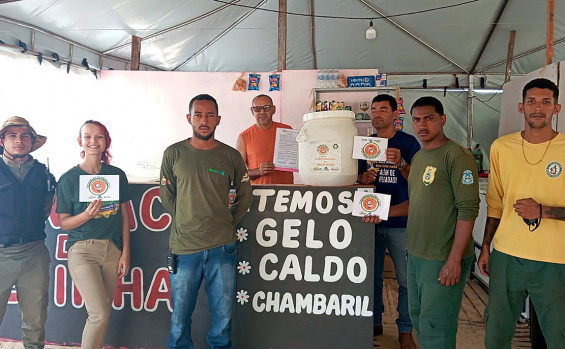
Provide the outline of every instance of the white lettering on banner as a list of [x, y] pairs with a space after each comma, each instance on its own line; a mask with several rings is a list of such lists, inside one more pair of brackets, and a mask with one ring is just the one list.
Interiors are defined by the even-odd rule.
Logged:
[[[316, 209], [317, 209], [319, 213], [325, 214], [330, 213], [333, 207], [333, 197], [330, 192], [325, 191], [321, 191], [316, 198]], [[322, 205], [325, 198], [325, 202], [326, 206], [324, 208]]]
[[[289, 275], [293, 276], [296, 281], [301, 281], [303, 278], [303, 274], [300, 261], [297, 255], [293, 254], [287, 255], [279, 272], [277, 272], [276, 268], [279, 258], [273, 253], [267, 253], [261, 259], [259, 263], [259, 276], [266, 281], [271, 281], [278, 277], [279, 280], [284, 281]], [[336, 256], [325, 256], [322, 281], [327, 282], [336, 282], [342, 279], [344, 272], [344, 263], [340, 257]], [[347, 278], [354, 283], [361, 283], [367, 278], [367, 269], [366, 262], [360, 257], [353, 257], [347, 262], [346, 272]], [[304, 281], [313, 282], [320, 282], [320, 275], [312, 273], [313, 267], [313, 261], [312, 256], [305, 256], [304, 261]], [[267, 272], [267, 262], [273, 264], [274, 270]], [[358, 274], [355, 274], [355, 266], [358, 266], [359, 270]]]
[[[343, 273], [343, 262], [339, 257], [335, 256], [326, 256], [325, 259], [323, 278], [324, 282], [336, 282], [340, 280]], [[334, 274], [332, 276], [332, 265], [336, 266]]]
[[[272, 228], [276, 227], [276, 221], [271, 218], [265, 218], [258, 223], [255, 236], [258, 244], [263, 247], [271, 247], [275, 245], [277, 241], [277, 234], [276, 230], [264, 230], [264, 226], [268, 226]], [[266, 236], [269, 239], [265, 239]]]
[[[351, 244], [352, 238], [352, 231], [350, 223], [344, 219], [338, 219], [332, 223], [329, 233], [329, 240], [331, 245], [337, 249], [345, 249]], [[258, 223], [255, 236], [258, 244], [263, 247], [268, 248], [276, 245], [278, 238], [277, 231], [273, 229], [265, 229], [266, 226], [276, 229], [277, 223], [273, 218], [264, 218]], [[302, 221], [299, 219], [285, 219], [283, 222], [282, 246], [286, 248], [298, 248], [301, 244], [294, 238], [298, 238], [301, 231], [295, 228], [301, 226]], [[319, 240], [314, 240], [315, 228], [315, 221], [311, 219], [307, 221], [306, 234], [306, 240], [305, 244], [307, 248], [319, 249], [323, 247], [323, 242]], [[338, 235], [341, 230], [343, 233], [340, 240]]]
[[302, 273], [300, 268], [300, 264], [297, 256], [293, 254], [289, 254], [286, 258], [280, 272], [279, 277], [280, 280], [285, 280], [288, 274], [294, 275], [296, 281], [302, 281]]
[[312, 312], [312, 294], [308, 294], [304, 295], [298, 293], [296, 294], [295, 311], [298, 314], [302, 313], [301, 312], [303, 308], [307, 314], [311, 314]]
[[347, 215], [352, 213], [353, 209], [353, 193], [349, 191], [343, 191], [345, 192], [341, 192], [338, 196], [338, 201], [345, 205], [339, 205], [338, 207], [338, 211], [342, 214]]
[[[258, 198], [257, 212], [265, 212], [267, 204], [270, 199], [274, 199], [273, 206], [273, 210], [278, 213], [285, 212], [289, 212], [294, 213], [301, 210], [305, 213], [311, 213], [313, 204], [317, 212], [321, 214], [328, 214], [334, 209], [334, 199], [332, 194], [327, 191], [322, 191], [318, 193], [315, 199], [313, 191], [307, 191], [303, 192], [296, 190], [292, 193], [288, 190], [262, 189], [253, 189], [253, 195]], [[342, 204], [338, 206], [338, 211], [343, 214], [350, 214], [354, 203], [351, 199], [354, 195], [349, 191], [344, 191], [338, 194], [338, 202]]]
[[[348, 221], [344, 219], [338, 219], [332, 223], [330, 228], [329, 237], [330, 243], [334, 248], [339, 249], [343, 249], [347, 248], [350, 244], [352, 240], [352, 230], [350, 225]], [[339, 228], [343, 228], [343, 237], [342, 241], [338, 240], [338, 234]]]
[[282, 189], [277, 192], [276, 200], [275, 201], [274, 208], [273, 208], [275, 212], [287, 212], [288, 208], [285, 204], [288, 204], [291, 200], [287, 197], [291, 194], [289, 190], [282, 190]]
[[369, 308], [369, 296], [356, 296], [345, 294], [340, 295], [334, 294], [327, 296], [323, 294], [315, 294], [287, 293], [273, 292], [258, 291], [254, 295], [251, 303], [255, 312], [275, 312], [282, 313], [286, 312], [299, 314], [304, 311], [307, 314], [321, 315], [321, 314], [341, 316], [372, 317], [373, 313]]
[[294, 213], [298, 209], [304, 210], [305, 213], [311, 213], [312, 208], [313, 196], [313, 192], [311, 191], [304, 192], [304, 194], [298, 190], [293, 193], [293, 195], [290, 208], [290, 212]]
[[283, 223], [283, 229], [282, 246], [286, 248], [298, 248], [300, 243], [296, 240], [291, 239], [300, 236], [300, 230], [293, 228], [302, 224], [301, 219], [285, 219]]
[[267, 253], [261, 258], [259, 266], [259, 274], [262, 279], [266, 281], [271, 281], [275, 279], [277, 277], [278, 273], [275, 269], [270, 273], [266, 273], [266, 264], [268, 260], [274, 264], [278, 263], [278, 257], [273, 253]]
[[[349, 262], [347, 266], [347, 275], [350, 281], [354, 283], [362, 283], [366, 279], [367, 273], [367, 267], [364, 259], [358, 257], [352, 257]], [[359, 266], [359, 274], [355, 275], [355, 265]]]
[[258, 212], [264, 212], [267, 202], [267, 198], [274, 195], [276, 191], [273, 189], [254, 189], [253, 191], [253, 195], [255, 196], [259, 196], [258, 209], [257, 207]]
[[319, 240], [315, 240], [314, 237], [314, 233], [315, 224], [314, 220], [310, 219], [307, 224], [306, 243], [306, 247], [315, 249], [319, 249], [323, 247], [323, 242]]
[[310, 282], [316, 282], [320, 281], [320, 276], [317, 274], [313, 274], [312, 270], [313, 262], [312, 256], [307, 256], [305, 257], [304, 274], [304, 280]]

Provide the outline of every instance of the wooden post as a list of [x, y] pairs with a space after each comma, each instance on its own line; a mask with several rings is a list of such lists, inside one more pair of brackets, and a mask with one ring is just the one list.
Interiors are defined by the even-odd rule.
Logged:
[[512, 64], [513, 56], [514, 45], [515, 43], [516, 30], [512, 30], [510, 33], [509, 42], [508, 47], [506, 64], [505, 77], [505, 82], [510, 82]]
[[312, 57], [313, 65], [313, 69], [317, 69], [317, 57], [315, 45], [315, 21], [314, 12], [315, 14], [314, 7], [314, 0], [310, 0], [310, 28], [311, 28], [310, 32]]
[[554, 0], [548, 0], [548, 13], [547, 28], [546, 51], [546, 65], [552, 64], [553, 58], [554, 34], [554, 13], [555, 5]]
[[132, 36], [131, 60], [131, 66], [130, 70], [139, 70], [140, 60], [140, 58], [141, 38], [137, 36]]
[[286, 60], [287, 26], [287, 0], [279, 0], [279, 5], [278, 28], [278, 63], [277, 70], [279, 71], [286, 70]]

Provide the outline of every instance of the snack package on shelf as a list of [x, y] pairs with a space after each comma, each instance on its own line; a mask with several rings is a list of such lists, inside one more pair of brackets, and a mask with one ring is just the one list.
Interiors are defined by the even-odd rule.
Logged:
[[270, 75], [269, 76], [269, 91], [280, 91], [280, 74], [272, 74]]
[[337, 84], [339, 88], [343, 88], [348, 87], [347, 77], [343, 74], [340, 74], [338, 79], [338, 83]]
[[259, 90], [259, 83], [261, 76], [261, 74], [258, 74], [252, 73], [250, 74], [249, 75], [249, 83], [248, 90]]
[[236, 81], [233, 86], [232, 90], [235, 91], [245, 92], [247, 89], [247, 83], [243, 78], [245, 72], [242, 72], [240, 76]]

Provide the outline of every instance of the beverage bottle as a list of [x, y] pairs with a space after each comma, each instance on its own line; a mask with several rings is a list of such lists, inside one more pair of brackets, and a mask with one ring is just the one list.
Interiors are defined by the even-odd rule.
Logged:
[[472, 153], [475, 158], [475, 159], [477, 162], [478, 168], [478, 172], [480, 173], [484, 173], [483, 164], [483, 154], [480, 145], [481, 144], [477, 144], [473, 150]]

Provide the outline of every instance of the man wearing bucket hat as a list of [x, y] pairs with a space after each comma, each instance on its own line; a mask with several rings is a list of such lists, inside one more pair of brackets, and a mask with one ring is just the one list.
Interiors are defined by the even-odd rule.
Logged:
[[47, 313], [50, 257], [44, 242], [45, 238], [45, 221], [50, 212], [54, 194], [55, 180], [44, 165], [36, 160], [29, 154], [42, 146], [46, 141], [46, 137], [38, 135], [25, 118], [15, 116], [7, 119], [0, 130], [0, 151], [2, 152], [0, 164], [0, 222], [0, 325], [7, 308], [7, 302], [13, 286], [16, 287], [18, 301], [22, 316], [23, 343], [25, 348], [44, 348], [46, 314]]

